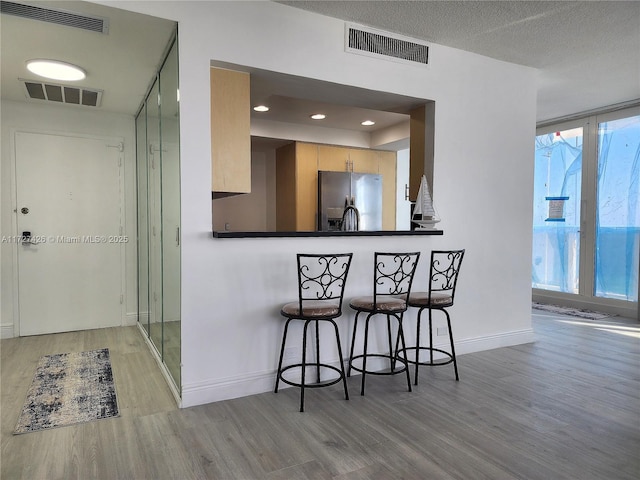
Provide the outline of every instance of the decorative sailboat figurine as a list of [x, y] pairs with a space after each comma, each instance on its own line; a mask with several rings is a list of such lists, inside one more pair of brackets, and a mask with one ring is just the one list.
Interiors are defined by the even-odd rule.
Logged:
[[421, 183], [416, 200], [416, 204], [412, 216], [412, 221], [420, 226], [416, 229], [434, 229], [436, 223], [441, 221], [434, 208], [432, 199], [426, 179], [427, 178], [423, 175], [421, 179]]

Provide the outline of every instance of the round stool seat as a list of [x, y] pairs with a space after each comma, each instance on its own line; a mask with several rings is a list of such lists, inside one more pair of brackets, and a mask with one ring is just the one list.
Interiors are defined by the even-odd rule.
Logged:
[[431, 292], [431, 301], [429, 301], [429, 292], [412, 292], [409, 297], [408, 304], [413, 307], [444, 306], [449, 306], [453, 304], [453, 299], [450, 293], [435, 292]]
[[300, 312], [299, 302], [294, 302], [288, 303], [282, 307], [281, 311], [282, 315], [289, 317], [300, 317], [300, 316], [309, 318], [324, 317], [322, 318], [333, 317], [340, 315], [340, 308], [339, 304], [331, 304], [325, 301], [304, 301], [302, 308], [302, 312]]
[[[378, 295], [376, 299], [376, 306], [375, 310], [379, 313], [389, 313], [402, 312], [406, 310], [406, 302], [403, 298]], [[374, 311], [374, 296], [364, 296], [362, 297], [356, 297], [350, 301], [350, 306], [357, 310], [369, 312]]]

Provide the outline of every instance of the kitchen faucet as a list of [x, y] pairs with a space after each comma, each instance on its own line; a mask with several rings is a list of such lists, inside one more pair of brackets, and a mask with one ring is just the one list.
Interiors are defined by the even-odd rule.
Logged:
[[360, 218], [358, 209], [355, 206], [355, 198], [351, 197], [350, 203], [348, 195], [345, 199], [345, 206], [341, 222], [341, 229], [344, 231], [359, 231], [359, 224]]

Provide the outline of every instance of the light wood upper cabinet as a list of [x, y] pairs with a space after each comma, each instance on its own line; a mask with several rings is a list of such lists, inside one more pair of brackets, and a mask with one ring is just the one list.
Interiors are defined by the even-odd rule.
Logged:
[[365, 149], [345, 149], [348, 153], [351, 168], [350, 166], [350, 170], [356, 173], [372, 173], [379, 174], [379, 157], [377, 151]]
[[318, 159], [318, 171], [352, 171], [358, 173], [378, 173], [378, 158], [375, 151], [368, 149], [353, 148], [328, 145], [317, 145]]
[[212, 190], [214, 197], [237, 193], [251, 193], [251, 155], [250, 132], [250, 77], [248, 73], [216, 68], [211, 68], [210, 74], [211, 94], [211, 151], [212, 173]]
[[348, 165], [349, 157], [348, 150], [344, 148], [330, 145], [317, 145], [317, 170], [322, 171], [348, 171], [349, 169]]

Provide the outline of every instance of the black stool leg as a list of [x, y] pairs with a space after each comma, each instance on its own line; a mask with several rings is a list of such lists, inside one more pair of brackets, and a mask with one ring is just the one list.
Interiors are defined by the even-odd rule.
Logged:
[[350, 349], [349, 364], [348, 362], [347, 376], [350, 377], [351, 373], [351, 369], [355, 343], [356, 335], [357, 328], [358, 318], [360, 312], [358, 311], [355, 316], [353, 332], [351, 345]]
[[366, 365], [368, 346], [368, 335], [369, 323], [372, 313], [367, 316], [365, 323], [364, 349], [363, 356], [362, 378], [361, 381], [361, 395], [364, 396], [365, 387], [366, 369]]
[[344, 387], [345, 395], [345, 399], [349, 401], [348, 389], [346, 380], [346, 376], [342, 351], [339, 330], [336, 324], [333, 320], [330, 320], [333, 325], [335, 330], [337, 346], [339, 355], [340, 366], [341, 370], [341, 375]]
[[[399, 317], [395, 317], [398, 319], [398, 323], [399, 335], [401, 340], [404, 358], [406, 359], [407, 357], [406, 345], [402, 325], [402, 315]], [[411, 380], [408, 365], [408, 361], [405, 360], [405, 370], [409, 392], [412, 392]]]
[[454, 366], [456, 381], [459, 381], [459, 377], [458, 372], [457, 363], [454, 344], [452, 331], [449, 313], [444, 309], [442, 309], [446, 316], [448, 325], [449, 334], [451, 349], [452, 358]]
[[399, 337], [399, 331], [396, 336], [396, 340], [394, 354], [395, 359], [399, 358], [398, 357], [399, 349], [400, 338]]
[[[398, 356], [400, 349], [399, 350], [400, 342], [400, 337], [399, 332], [398, 330], [396, 337], [395, 349], [394, 354], [394, 360], [396, 360], [400, 359], [399, 354]], [[405, 361], [406, 359], [408, 364], [408, 361], [405, 357]]]
[[433, 342], [432, 321], [432, 310], [433, 309], [429, 308], [429, 338], [430, 358], [430, 364], [433, 365]]
[[281, 348], [278, 367], [277, 371], [275, 388], [274, 393], [278, 393], [278, 389], [280, 378], [284, 353], [287, 334], [289, 324], [292, 319], [288, 318], [285, 324], [283, 335]]
[[317, 383], [320, 383], [320, 356], [319, 335], [319, 321], [317, 320], [315, 321], [316, 325], [316, 351], [317, 373]]
[[304, 412], [304, 402], [305, 384], [306, 362], [306, 353], [307, 333], [307, 329], [308, 325], [311, 320], [307, 320], [304, 325], [303, 332], [302, 360], [302, 364], [301, 369], [302, 367], [301, 378], [301, 393], [300, 408], [300, 412]]
[[389, 350], [390, 368], [392, 373], [395, 369], [395, 359], [393, 353], [392, 346], [391, 325], [390, 315], [388, 313], [387, 316], [387, 320], [388, 336]]
[[418, 312], [417, 320], [416, 343], [416, 348], [415, 371], [415, 375], [414, 384], [418, 386], [418, 374], [420, 362], [419, 358], [420, 352], [420, 342], [421, 320], [421, 315], [423, 311], [423, 308], [420, 308]]

